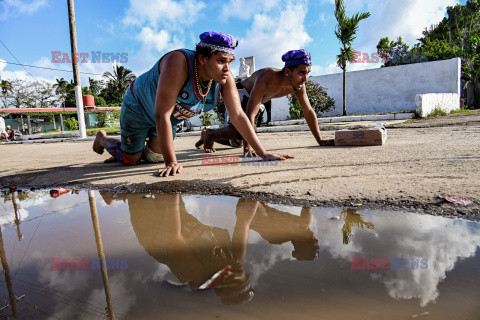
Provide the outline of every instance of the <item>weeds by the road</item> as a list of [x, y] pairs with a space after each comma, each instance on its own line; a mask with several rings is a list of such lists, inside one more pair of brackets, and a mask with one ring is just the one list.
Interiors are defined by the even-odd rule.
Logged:
[[427, 116], [429, 117], [444, 116], [448, 114], [439, 107], [437, 107]]

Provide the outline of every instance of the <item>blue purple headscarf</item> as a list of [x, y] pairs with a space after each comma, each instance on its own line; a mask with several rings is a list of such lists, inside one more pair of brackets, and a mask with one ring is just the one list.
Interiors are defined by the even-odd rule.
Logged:
[[311, 65], [311, 56], [309, 52], [303, 49], [299, 49], [301, 50], [293, 50], [289, 51], [284, 54], [283, 53], [282, 59], [285, 63], [285, 67], [289, 67], [298, 65], [302, 64]]
[[234, 55], [234, 51], [236, 46], [238, 45], [238, 41], [232, 36], [224, 33], [212, 31], [202, 33], [199, 37], [200, 41], [197, 46], [209, 48], [214, 50], [223, 52]]

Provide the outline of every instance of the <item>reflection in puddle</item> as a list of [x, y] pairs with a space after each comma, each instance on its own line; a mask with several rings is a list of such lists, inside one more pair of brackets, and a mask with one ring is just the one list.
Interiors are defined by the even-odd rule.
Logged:
[[255, 201], [222, 196], [168, 195], [148, 195], [84, 191], [52, 198], [47, 190], [27, 193], [4, 193], [0, 205], [0, 254], [5, 281], [0, 291], [0, 317], [15, 316], [20, 319], [123, 319], [184, 318], [294, 318], [301, 312], [303, 318], [318, 318], [347, 319], [382, 317], [401, 319], [416, 317], [478, 319], [480, 315], [478, 300], [480, 296], [480, 223], [407, 213], [330, 208], [302, 208], [265, 204]]

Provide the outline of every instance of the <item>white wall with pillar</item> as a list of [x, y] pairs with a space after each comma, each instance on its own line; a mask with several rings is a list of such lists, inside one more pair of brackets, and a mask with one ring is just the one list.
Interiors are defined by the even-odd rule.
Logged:
[[[415, 98], [418, 94], [441, 93], [451, 93], [460, 95], [461, 91], [461, 58], [413, 64], [384, 68], [347, 72], [347, 114], [356, 114], [386, 113], [397, 111], [408, 111], [415, 110]], [[321, 116], [327, 116], [342, 115], [343, 76], [341, 72], [327, 75], [315, 76], [310, 78], [326, 88], [328, 95], [335, 100], [335, 109]], [[289, 108], [287, 98], [284, 97], [272, 100], [272, 120], [285, 120], [289, 114]]]

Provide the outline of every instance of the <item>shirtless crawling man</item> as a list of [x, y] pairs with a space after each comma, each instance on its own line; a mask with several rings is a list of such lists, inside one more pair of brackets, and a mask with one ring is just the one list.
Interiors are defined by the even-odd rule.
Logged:
[[[260, 105], [269, 101], [274, 98], [282, 97], [293, 93], [299, 102], [310, 130], [320, 146], [330, 146], [334, 145], [334, 140], [322, 140], [318, 124], [316, 113], [311, 106], [307, 96], [305, 84], [311, 69], [311, 58], [310, 53], [302, 49], [287, 52], [281, 57], [285, 64], [283, 69], [269, 68], [264, 68], [255, 72], [249, 77], [236, 83], [242, 105], [252, 125], [254, 125], [255, 117], [260, 109]], [[209, 129], [202, 132], [201, 138], [195, 145], [198, 149], [202, 148], [208, 153], [216, 151], [213, 147], [215, 142], [235, 147], [239, 147], [243, 139], [244, 155], [249, 156], [256, 156], [255, 151], [251, 149], [249, 145], [230, 122], [224, 127], [219, 129]]]

